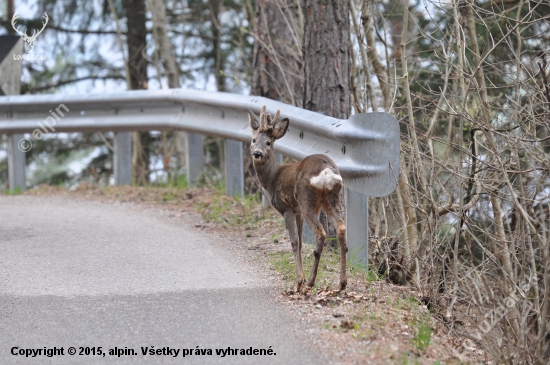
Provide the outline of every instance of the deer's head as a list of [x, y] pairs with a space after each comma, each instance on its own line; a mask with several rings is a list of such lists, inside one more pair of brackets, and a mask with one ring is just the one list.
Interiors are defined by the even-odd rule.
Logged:
[[249, 116], [250, 126], [252, 130], [252, 139], [250, 148], [252, 157], [255, 163], [264, 163], [270, 160], [274, 157], [274, 142], [285, 135], [289, 125], [289, 119], [285, 118], [279, 121], [280, 111], [279, 109], [273, 118], [269, 113], [266, 113], [266, 106], [263, 106], [259, 119], [251, 112], [249, 112]]
[[19, 26], [16, 26], [16, 20], [18, 16], [16, 12], [13, 16], [12, 21], [11, 23], [13, 28], [17, 33], [21, 35], [23, 40], [29, 47], [28, 53], [32, 53], [34, 45], [34, 43], [36, 40], [39, 34], [41, 34], [45, 28], [48, 22], [49, 18], [47, 14], [44, 15], [45, 22], [42, 23], [43, 25], [42, 29], [38, 31], [34, 30], [32, 35], [30, 36], [27, 35], [26, 30], [23, 32], [19, 31]]

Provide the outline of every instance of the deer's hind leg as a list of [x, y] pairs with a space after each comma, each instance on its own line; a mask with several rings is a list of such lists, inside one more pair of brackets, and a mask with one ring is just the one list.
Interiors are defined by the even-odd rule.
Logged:
[[323, 207], [329, 219], [337, 230], [337, 237], [340, 248], [341, 263], [340, 278], [340, 290], [345, 290], [347, 283], [346, 271], [347, 267], [347, 259], [346, 257], [348, 250], [346, 239], [346, 227], [344, 218], [345, 210], [344, 204], [342, 204], [342, 185], [338, 183], [327, 195], [323, 202]]
[[296, 223], [298, 235], [299, 243], [299, 249], [301, 253], [302, 245], [303, 225], [303, 219], [301, 213], [297, 213], [299, 214], [295, 214]]
[[314, 251], [314, 262], [308, 277], [307, 284], [310, 287], [314, 287], [319, 263], [325, 242], [326, 234], [322, 224], [319, 219], [320, 205], [320, 200], [318, 196], [321, 193], [311, 188], [309, 189], [304, 189], [303, 193], [306, 198], [300, 202], [300, 208], [304, 219], [315, 235], [316, 245]]
[[299, 231], [297, 225], [297, 217], [293, 211], [290, 209], [284, 212], [284, 218], [285, 222], [289, 235], [291, 241], [292, 249], [294, 256], [296, 268], [297, 291], [300, 291], [305, 280], [305, 276], [303, 270], [301, 254], [301, 239], [299, 236]]

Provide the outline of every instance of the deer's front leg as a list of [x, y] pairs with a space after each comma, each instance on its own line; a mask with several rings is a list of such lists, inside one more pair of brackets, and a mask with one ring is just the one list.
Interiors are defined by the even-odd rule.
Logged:
[[297, 228], [296, 221], [295, 213], [291, 210], [287, 210], [284, 214], [284, 218], [291, 242], [295, 261], [296, 269], [297, 290], [300, 291], [305, 280], [302, 263], [300, 241]]

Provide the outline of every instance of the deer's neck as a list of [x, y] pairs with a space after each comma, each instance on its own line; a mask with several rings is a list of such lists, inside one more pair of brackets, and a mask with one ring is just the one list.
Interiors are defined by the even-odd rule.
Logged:
[[254, 162], [254, 166], [256, 173], [261, 185], [265, 189], [271, 194], [273, 193], [276, 181], [277, 175], [278, 169], [279, 171], [280, 165], [274, 160], [276, 159], [272, 159], [268, 162], [264, 163], [258, 163]]

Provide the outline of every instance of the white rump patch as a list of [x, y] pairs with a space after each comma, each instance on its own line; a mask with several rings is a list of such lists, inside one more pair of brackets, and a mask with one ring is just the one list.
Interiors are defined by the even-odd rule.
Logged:
[[317, 176], [315, 176], [310, 179], [310, 184], [314, 187], [321, 189], [325, 188], [332, 191], [333, 186], [338, 183], [342, 183], [342, 176], [335, 174], [330, 168], [326, 168]]

